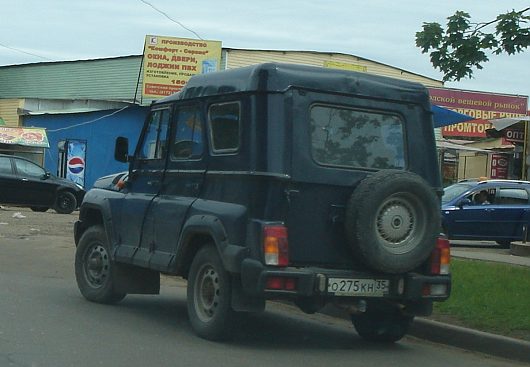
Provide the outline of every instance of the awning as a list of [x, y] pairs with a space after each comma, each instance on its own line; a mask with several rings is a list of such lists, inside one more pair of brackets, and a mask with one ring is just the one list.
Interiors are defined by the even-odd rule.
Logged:
[[49, 144], [46, 133], [45, 129], [41, 128], [33, 128], [11, 127], [0, 126], [0, 144], [13, 144], [25, 146], [36, 147], [40, 147], [49, 148]]
[[473, 120], [474, 118], [470, 116], [453, 111], [452, 110], [435, 105], [431, 105], [431, 110], [433, 113], [433, 117], [434, 127], [436, 128], [450, 125], [455, 124], [462, 122]]
[[489, 120], [492, 124], [495, 129], [497, 130], [501, 130], [505, 128], [515, 124], [519, 122], [530, 122], [530, 116], [521, 116], [517, 117], [503, 118]]
[[451, 149], [465, 151], [481, 152], [486, 153], [491, 153], [491, 151], [479, 148], [470, 147], [462, 144], [458, 144], [450, 142], [446, 140], [437, 140], [435, 145], [439, 148], [446, 149]]

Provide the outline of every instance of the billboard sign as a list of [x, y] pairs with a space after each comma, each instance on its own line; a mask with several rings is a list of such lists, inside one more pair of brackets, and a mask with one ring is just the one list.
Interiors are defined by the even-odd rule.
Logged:
[[45, 129], [41, 128], [33, 128], [11, 127], [6, 127], [2, 126], [0, 129], [0, 144], [16, 144], [25, 146], [36, 147], [41, 147], [48, 148], [49, 144]]
[[203, 74], [220, 70], [221, 55], [222, 47], [220, 41], [213, 41], [168, 37], [148, 35], [145, 40], [144, 50], [142, 94], [144, 98], [156, 99], [164, 97], [179, 91], [193, 75]]
[[508, 117], [516, 117], [526, 115], [528, 107], [528, 97], [479, 92], [474, 92], [451, 89], [437, 88], [429, 88], [430, 99], [432, 104], [440, 106], [475, 118], [476, 120], [445, 126], [442, 130], [443, 137], [465, 137], [486, 138], [486, 130], [493, 127], [487, 120]]

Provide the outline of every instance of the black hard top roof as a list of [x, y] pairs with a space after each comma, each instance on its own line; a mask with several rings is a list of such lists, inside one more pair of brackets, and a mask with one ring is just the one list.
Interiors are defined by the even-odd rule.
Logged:
[[408, 102], [421, 103], [426, 109], [430, 109], [427, 89], [422, 84], [365, 73], [302, 65], [274, 63], [265, 63], [245, 67], [198, 75], [192, 77], [181, 91], [158, 101], [157, 104], [183, 99], [243, 92], [283, 92], [292, 87], [313, 90], [373, 97]]

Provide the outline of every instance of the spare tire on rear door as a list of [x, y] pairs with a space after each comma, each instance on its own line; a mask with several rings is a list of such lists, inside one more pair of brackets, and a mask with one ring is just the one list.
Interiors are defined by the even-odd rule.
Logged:
[[440, 229], [440, 207], [439, 200], [433, 189], [419, 176], [411, 172], [395, 170], [382, 170], [367, 177], [361, 181], [352, 194], [348, 202], [346, 214], [345, 229], [355, 257], [374, 270], [389, 273], [400, 273], [412, 270], [427, 259], [435, 245]]

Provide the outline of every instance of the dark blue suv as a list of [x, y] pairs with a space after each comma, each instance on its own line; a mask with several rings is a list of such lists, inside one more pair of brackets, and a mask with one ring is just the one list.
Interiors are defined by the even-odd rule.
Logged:
[[526, 236], [527, 228], [530, 223], [530, 182], [526, 181], [506, 180], [465, 180], [445, 188], [442, 200], [442, 226], [449, 239], [470, 240], [488, 240], [495, 241], [503, 247], [508, 247], [512, 241], [521, 241]]

